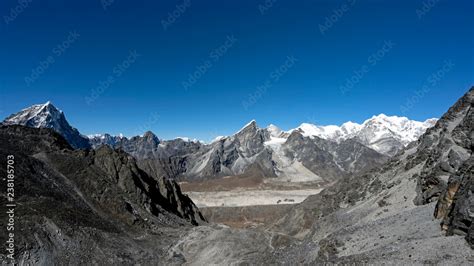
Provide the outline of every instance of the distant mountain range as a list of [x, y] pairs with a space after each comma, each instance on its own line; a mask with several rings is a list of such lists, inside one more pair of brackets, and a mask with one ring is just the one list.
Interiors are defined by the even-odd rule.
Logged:
[[178, 180], [197, 180], [239, 175], [255, 175], [265, 177], [279, 178], [283, 181], [332, 181], [348, 175], [357, 174], [381, 165], [420, 136], [429, 128], [435, 125], [437, 119], [430, 119], [424, 122], [413, 121], [403, 117], [381, 115], [375, 116], [361, 124], [350, 122], [345, 123], [341, 126], [321, 126], [305, 123], [292, 130], [284, 131], [273, 125], [261, 129], [253, 119], [240, 130], [231, 136], [221, 137], [208, 144], [183, 138], [171, 140], [160, 140], [156, 135], [149, 131], [143, 135], [129, 138], [107, 134], [98, 134], [86, 137], [68, 123], [63, 112], [57, 109], [51, 102], [34, 105], [8, 117], [3, 121], [3, 125], [21, 125], [38, 128], [51, 128], [63, 136], [73, 148], [97, 148], [104, 145], [123, 150], [136, 158], [140, 166], [150, 173]]

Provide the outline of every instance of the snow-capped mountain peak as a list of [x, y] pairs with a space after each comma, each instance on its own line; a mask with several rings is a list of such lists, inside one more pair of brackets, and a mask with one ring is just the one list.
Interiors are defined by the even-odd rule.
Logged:
[[59, 110], [49, 101], [44, 104], [37, 104], [27, 108], [23, 109], [19, 112], [8, 117], [7, 117], [3, 123], [7, 125], [14, 124], [19, 124], [32, 127], [43, 127], [52, 128], [56, 125], [63, 115], [63, 112]]
[[43, 104], [37, 104], [21, 110], [21, 111], [6, 118], [2, 123], [6, 125], [21, 125], [29, 127], [42, 128], [51, 128], [61, 135], [75, 148], [85, 148], [89, 147], [89, 143], [87, 137], [81, 135], [75, 128], [71, 127], [67, 121], [63, 112], [58, 109], [49, 101]]

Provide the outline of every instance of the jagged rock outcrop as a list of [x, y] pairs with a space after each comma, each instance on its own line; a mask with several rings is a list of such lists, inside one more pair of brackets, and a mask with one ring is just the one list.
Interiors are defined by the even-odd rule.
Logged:
[[436, 210], [436, 214], [439, 218], [443, 218], [442, 225], [449, 235], [459, 234], [460, 235], [465, 235], [468, 243], [474, 248], [474, 165], [474, 158], [472, 155], [471, 158], [463, 164], [455, 175], [451, 176], [448, 187], [439, 201]]
[[415, 200], [415, 204], [425, 204], [430, 202], [437, 201], [441, 193], [446, 190], [449, 177], [455, 174], [459, 168], [472, 155], [472, 144], [474, 137], [474, 94], [471, 89], [468, 93], [461, 98], [456, 104], [451, 107], [448, 111], [438, 122], [434, 127], [429, 129], [418, 141], [419, 145], [417, 153], [407, 158], [410, 162], [407, 167], [415, 165], [421, 162], [425, 162], [423, 168], [418, 177], [417, 190], [418, 194]]

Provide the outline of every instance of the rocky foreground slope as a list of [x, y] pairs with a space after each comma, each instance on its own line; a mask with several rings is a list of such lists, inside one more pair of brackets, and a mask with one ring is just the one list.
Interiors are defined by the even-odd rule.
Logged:
[[[168, 245], [176, 240], [180, 234], [195, 225], [205, 223], [203, 216], [188, 197], [182, 194], [179, 186], [173, 181], [158, 177], [148, 175], [136, 165], [135, 159], [126, 153], [104, 146], [96, 150], [73, 150], [61, 136], [49, 129], [39, 129], [20, 126], [0, 126], [0, 158], [5, 158], [9, 155], [14, 155], [15, 177], [15, 198], [16, 208], [15, 239], [17, 263], [24, 265], [33, 264], [38, 265], [97, 264], [101, 265], [138, 263], [145, 264], [154, 261], [158, 263], [180, 261], [179, 258], [168, 257]], [[0, 192], [1, 213], [5, 213], [7, 200], [6, 189]], [[7, 230], [0, 230], [0, 240], [3, 244], [7, 239]], [[3, 248], [0, 252], [0, 260], [7, 262]], [[2, 176], [6, 176], [6, 168], [2, 167], [0, 171]], [[3, 218], [0, 222], [3, 229], [6, 222]]]

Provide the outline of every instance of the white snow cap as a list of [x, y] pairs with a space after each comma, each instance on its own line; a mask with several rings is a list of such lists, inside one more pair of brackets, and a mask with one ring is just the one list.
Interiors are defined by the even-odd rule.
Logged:
[[384, 114], [380, 114], [367, 120], [362, 124], [351, 122], [347, 122], [340, 126], [328, 125], [330, 126], [321, 126], [305, 123], [301, 124], [298, 128], [288, 131], [290, 132], [297, 130], [301, 131], [304, 136], [311, 137], [317, 137], [337, 141], [343, 140], [357, 136], [366, 139], [370, 139], [370, 142], [375, 142], [385, 137], [389, 136], [399, 140], [406, 145], [411, 142], [417, 139], [429, 128], [435, 125], [437, 118], [432, 118], [422, 122], [411, 120], [406, 117], [388, 116]]

